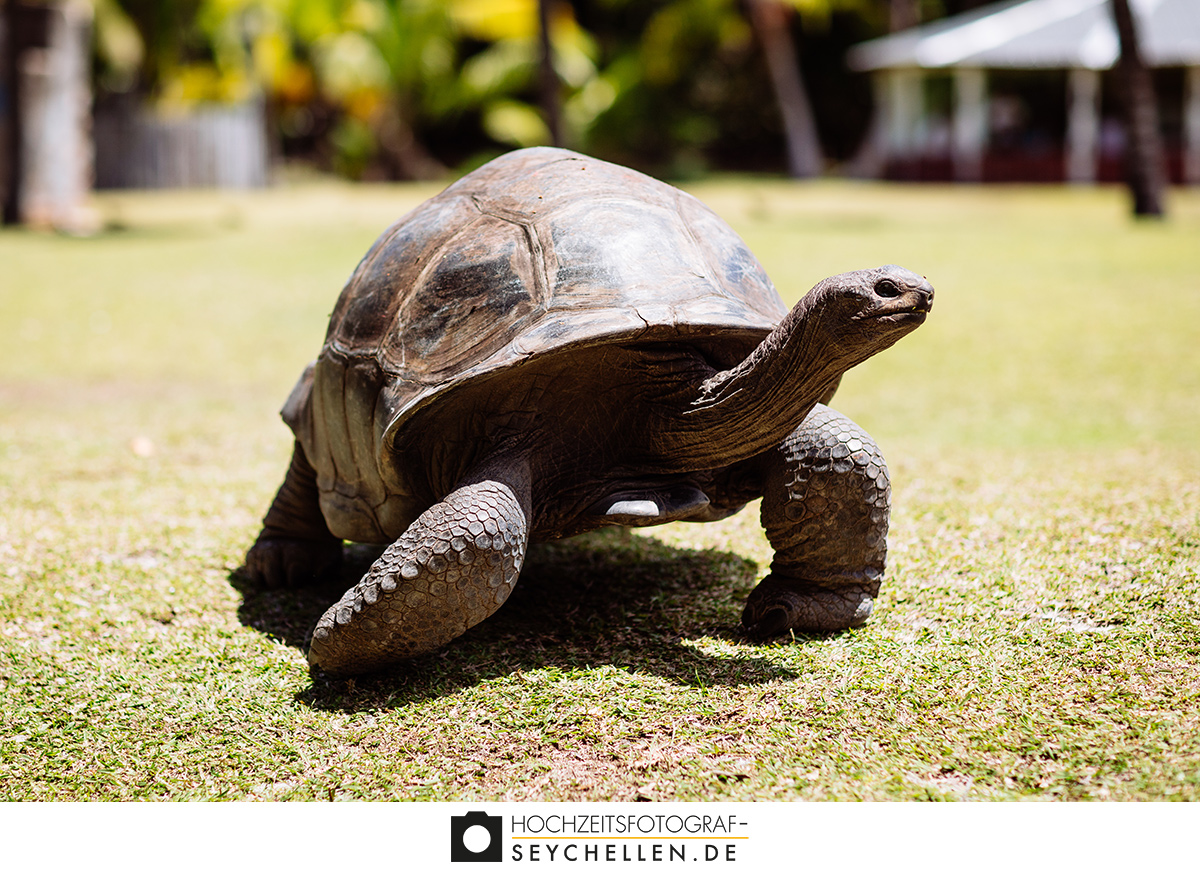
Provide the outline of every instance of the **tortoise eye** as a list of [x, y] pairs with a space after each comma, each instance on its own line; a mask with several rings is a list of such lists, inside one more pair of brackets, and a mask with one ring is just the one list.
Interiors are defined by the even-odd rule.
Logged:
[[900, 296], [901, 292], [897, 285], [891, 279], [883, 279], [876, 284], [875, 288], [875, 292], [878, 296], [886, 298], [894, 298]]

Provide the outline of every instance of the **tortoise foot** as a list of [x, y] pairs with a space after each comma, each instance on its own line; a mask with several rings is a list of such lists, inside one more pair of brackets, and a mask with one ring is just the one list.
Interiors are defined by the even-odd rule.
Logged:
[[305, 538], [262, 535], [255, 543], [246, 555], [243, 572], [249, 581], [266, 588], [299, 587], [312, 584], [336, 570], [342, 560], [342, 541], [335, 539], [316, 540]]
[[505, 602], [517, 579], [527, 544], [527, 516], [515, 494], [508, 486], [493, 480], [461, 487], [420, 516], [395, 543], [388, 547], [357, 585], [326, 611], [313, 631], [308, 657], [311, 667], [334, 677], [372, 672], [438, 648], [490, 616]]
[[299, 587], [314, 583], [337, 568], [342, 558], [342, 540], [330, 531], [321, 512], [315, 472], [307, 459], [302, 446], [296, 442], [289, 469], [263, 522], [263, 527], [256, 541], [247, 554], [242, 572], [249, 581], [263, 587]]
[[801, 581], [781, 580], [769, 575], [750, 593], [742, 617], [742, 625], [752, 640], [761, 641], [793, 631], [808, 632], [832, 632], [859, 626], [866, 622], [871, 612], [878, 586], [853, 584], [825, 585]]

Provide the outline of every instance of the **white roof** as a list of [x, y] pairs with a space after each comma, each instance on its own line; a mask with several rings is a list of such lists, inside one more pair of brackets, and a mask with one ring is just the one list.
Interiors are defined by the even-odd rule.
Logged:
[[[851, 68], [859, 70], [912, 67], [925, 68], [960, 67], [1037, 69], [1042, 68], [1076, 68], [1105, 69], [1114, 65], [1120, 48], [1108, 0], [1008, 0], [854, 46], [847, 57]], [[1139, 27], [1139, 37], [1144, 58], [1151, 66], [1188, 66], [1200, 64], [1200, 0], [1129, 0]]]

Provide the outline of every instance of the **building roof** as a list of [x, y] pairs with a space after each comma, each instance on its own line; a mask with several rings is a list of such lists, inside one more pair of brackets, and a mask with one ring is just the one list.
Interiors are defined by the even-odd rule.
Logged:
[[[848, 61], [853, 69], [974, 67], [1030, 69], [1045, 68], [1075, 68], [1106, 69], [1114, 65], [1120, 52], [1109, 0], [1007, 0], [858, 45], [849, 52]], [[1129, 0], [1139, 27], [1139, 38], [1144, 59], [1152, 66], [1200, 66], [1200, 0]]]

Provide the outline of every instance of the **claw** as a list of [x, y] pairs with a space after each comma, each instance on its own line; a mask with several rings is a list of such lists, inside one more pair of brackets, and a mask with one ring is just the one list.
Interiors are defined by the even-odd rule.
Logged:
[[873, 595], [867, 586], [852, 584], [826, 586], [812, 583], [784, 581], [768, 576], [749, 596], [742, 618], [742, 623], [748, 635], [757, 642], [794, 630], [805, 632], [825, 632], [838, 631], [862, 625], [869, 617], [873, 604]]
[[783, 605], [777, 605], [768, 609], [755, 624], [746, 626], [746, 630], [751, 639], [757, 642], [762, 642], [772, 637], [782, 635], [790, 629], [789, 612]]

